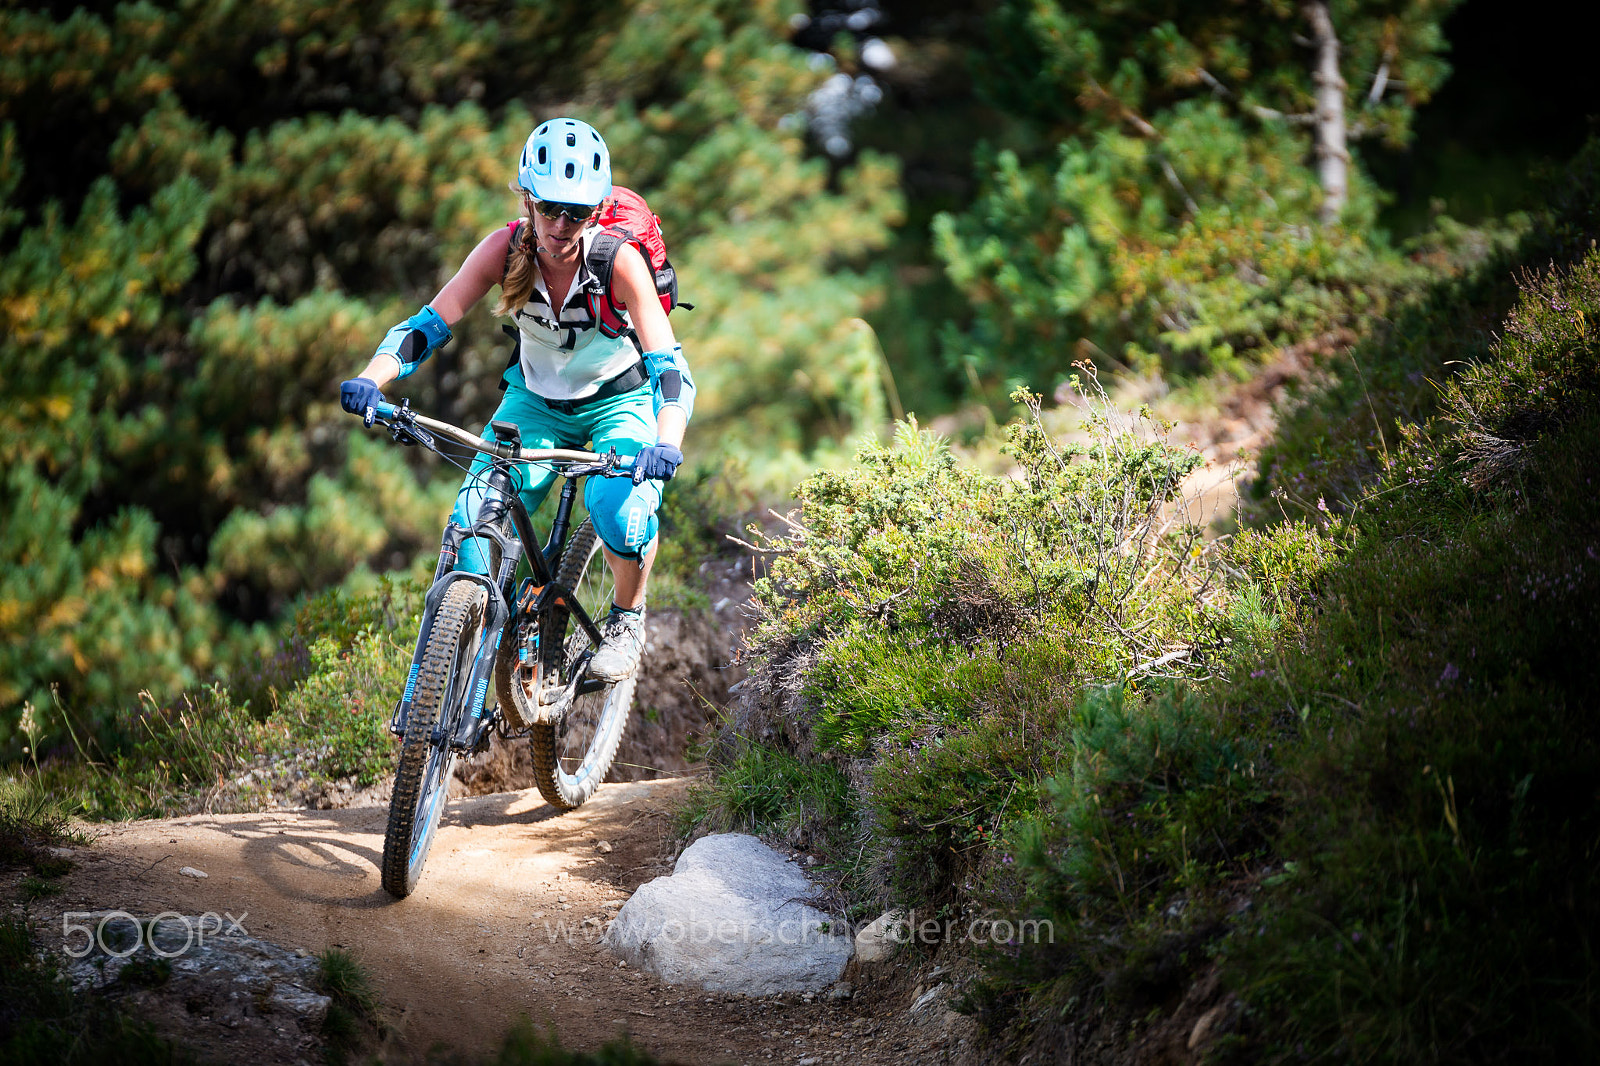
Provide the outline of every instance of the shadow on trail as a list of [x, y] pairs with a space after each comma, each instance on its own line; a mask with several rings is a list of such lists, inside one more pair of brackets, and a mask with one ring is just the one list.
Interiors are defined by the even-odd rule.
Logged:
[[450, 801], [440, 819], [440, 827], [475, 828], [491, 828], [534, 824], [557, 818], [563, 813], [543, 802], [538, 806], [513, 812], [511, 808], [527, 802], [527, 792], [506, 792], [468, 797]]
[[241, 850], [241, 857], [262, 881], [284, 898], [350, 909], [366, 909], [382, 906], [394, 900], [380, 887], [378, 864], [381, 858], [381, 840], [378, 847], [365, 846], [347, 839], [279, 830], [270, 834], [247, 838]]
[[[380, 867], [387, 812], [384, 808], [356, 809], [275, 813], [259, 820], [213, 826], [217, 830], [240, 841], [240, 857], [262, 882], [284, 898], [354, 911], [380, 908], [398, 902], [381, 889]], [[527, 800], [516, 792], [451, 801], [441, 818], [441, 827], [473, 829], [531, 825], [556, 817], [559, 812], [546, 805], [513, 813], [511, 808]]]

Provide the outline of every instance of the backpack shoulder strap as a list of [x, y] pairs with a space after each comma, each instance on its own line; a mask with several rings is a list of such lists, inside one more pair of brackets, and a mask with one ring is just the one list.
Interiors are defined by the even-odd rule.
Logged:
[[519, 239], [524, 221], [519, 219], [506, 225], [510, 231], [505, 262], [502, 271], [502, 282], [509, 273], [511, 265], [511, 257]]
[[631, 233], [607, 227], [601, 229], [592, 239], [584, 263], [594, 279], [593, 287], [587, 294], [589, 309], [603, 335], [610, 337], [620, 336], [629, 329], [619, 310], [612, 291], [615, 261], [621, 246], [631, 241]]
[[608, 298], [610, 297], [616, 257], [626, 238], [622, 233], [610, 228], [603, 228], [593, 237], [586, 259], [586, 265], [589, 271], [596, 279]]

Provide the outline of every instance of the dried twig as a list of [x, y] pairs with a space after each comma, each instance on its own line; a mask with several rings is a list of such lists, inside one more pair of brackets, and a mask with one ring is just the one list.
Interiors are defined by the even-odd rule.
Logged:
[[786, 554], [791, 549], [775, 547], [761, 547], [750, 543], [731, 534], [724, 534], [727, 540], [755, 553], [762, 554]]
[[1171, 652], [1132, 670], [1127, 675], [1128, 679], [1153, 670], [1169, 663], [1188, 658], [1195, 650], [1194, 646]]

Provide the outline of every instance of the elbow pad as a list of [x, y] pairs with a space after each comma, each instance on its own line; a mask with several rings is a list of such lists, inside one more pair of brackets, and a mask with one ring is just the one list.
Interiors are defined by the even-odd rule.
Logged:
[[677, 406], [683, 411], [686, 422], [692, 415], [695, 392], [695, 387], [686, 362], [683, 357], [681, 344], [669, 349], [643, 353], [653, 391], [653, 413], [658, 416], [664, 406]]
[[424, 305], [417, 313], [388, 331], [374, 354], [391, 356], [399, 366], [398, 380], [408, 377], [439, 348], [452, 339], [452, 333], [444, 319], [429, 305]]

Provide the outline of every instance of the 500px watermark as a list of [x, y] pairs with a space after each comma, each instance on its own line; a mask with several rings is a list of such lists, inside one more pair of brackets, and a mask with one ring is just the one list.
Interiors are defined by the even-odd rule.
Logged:
[[63, 916], [63, 953], [72, 958], [83, 958], [99, 948], [102, 953], [117, 958], [127, 958], [145, 946], [160, 958], [175, 958], [204, 945], [207, 937], [249, 935], [242, 922], [249, 916], [247, 911], [236, 918], [227, 911], [220, 915], [209, 911], [195, 917], [168, 910], [143, 921], [127, 911], [116, 910], [107, 912], [66, 912]]

